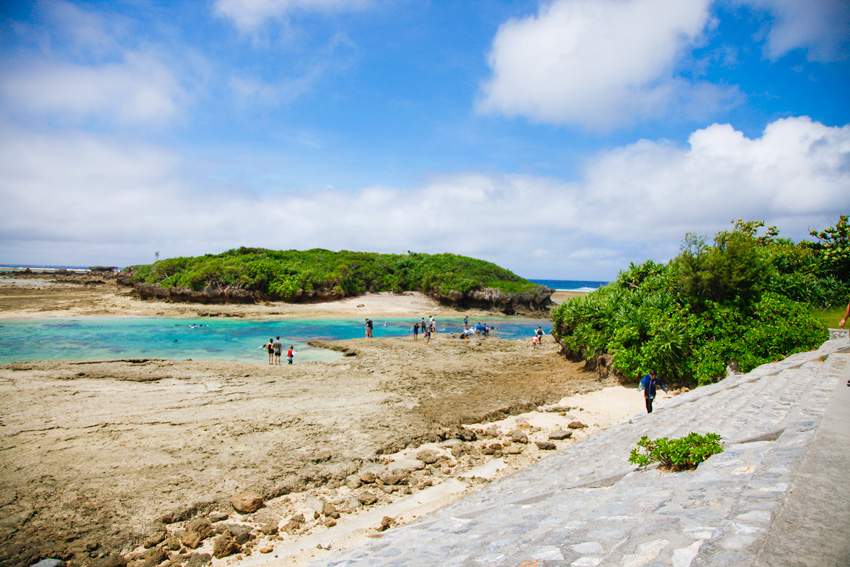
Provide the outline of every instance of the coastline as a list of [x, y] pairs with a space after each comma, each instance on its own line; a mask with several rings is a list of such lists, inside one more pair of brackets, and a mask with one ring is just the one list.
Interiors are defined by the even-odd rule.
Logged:
[[554, 294], [551, 296], [551, 300], [557, 305], [571, 298], [584, 296], [591, 292], [587, 291], [581, 290], [556, 290]]
[[387, 292], [367, 294], [328, 302], [300, 303], [269, 302], [253, 304], [220, 304], [174, 303], [138, 299], [132, 296], [129, 288], [119, 286], [113, 279], [88, 276], [83, 278], [52, 275], [33, 275], [26, 278], [16, 275], [12, 277], [0, 276], [0, 319], [52, 317], [58, 318], [96, 316], [138, 316], [175, 318], [214, 317], [257, 319], [274, 318], [306, 318], [323, 319], [357, 317], [396, 317], [409, 316], [418, 318], [433, 315], [438, 318], [464, 316], [474, 317], [505, 316], [502, 312], [477, 309], [459, 309], [446, 306], [419, 292], [405, 292], [397, 294]]
[[[390, 506], [408, 505], [392, 522], [403, 523], [482, 484], [550, 454], [536, 444], [550, 442], [557, 451], [644, 410], [641, 397], [631, 388], [611, 384], [558, 355], [556, 343], [548, 335], [538, 349], [528, 340], [455, 341], [438, 334], [429, 346], [412, 338], [354, 339], [338, 343], [351, 355], [333, 362], [278, 367], [261, 364], [163, 360], [32, 362], [0, 366], [0, 435], [7, 473], [0, 485], [1, 534], [10, 534], [0, 547], [37, 546], [40, 559], [55, 554], [93, 559], [112, 550], [141, 563], [149, 551], [140, 545], [147, 536], [165, 531], [177, 537], [190, 517], [225, 516], [216, 523], [249, 526], [254, 538], [239, 554], [213, 560], [213, 566], [278, 561], [280, 565], [304, 566], [319, 549], [283, 555], [286, 548], [344, 525], [354, 526]], [[110, 283], [78, 284], [58, 281], [48, 286], [0, 285], [0, 317], [77, 317], [91, 315], [204, 316], [328, 318], [350, 316], [483, 316], [491, 313], [449, 310], [418, 294], [376, 294], [327, 304], [238, 306], [177, 305], [138, 300]], [[439, 454], [437, 462], [408, 470], [405, 483], [351, 488], [351, 477], [375, 470], [386, 472], [397, 462], [412, 463], [424, 448]], [[254, 514], [237, 514], [227, 499], [240, 490], [262, 494], [266, 505]], [[332, 550], [381, 533], [381, 523], [361, 526], [333, 542]], [[175, 560], [213, 551], [211, 537], [198, 547], [172, 551]], [[310, 510], [317, 498], [334, 505], [341, 516], [335, 520]], [[373, 504], [356, 504], [351, 499], [368, 488], [377, 496]], [[572, 438], [549, 441], [550, 434], [569, 429]], [[444, 495], [418, 504], [418, 497], [440, 490]], [[528, 435], [527, 444], [512, 440], [517, 430]], [[291, 518], [304, 515], [304, 525], [292, 527]], [[75, 517], [69, 507], [86, 512]]]

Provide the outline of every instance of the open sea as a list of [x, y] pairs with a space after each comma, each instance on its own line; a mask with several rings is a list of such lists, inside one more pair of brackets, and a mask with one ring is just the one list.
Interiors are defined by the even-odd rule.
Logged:
[[531, 282], [540, 285], [544, 285], [552, 289], [563, 291], [584, 291], [588, 292], [593, 291], [609, 283], [610, 282], [604, 281], [567, 280], [527, 279]]
[[22, 264], [6, 263], [0, 262], [0, 272], [11, 272], [28, 268], [36, 272], [44, 270], [58, 270], [81, 271], [88, 271], [88, 267], [83, 266], [57, 265], [32, 265]]

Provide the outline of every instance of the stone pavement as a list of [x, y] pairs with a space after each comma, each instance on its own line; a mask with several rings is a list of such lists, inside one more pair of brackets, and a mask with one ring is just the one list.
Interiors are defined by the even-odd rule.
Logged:
[[[582, 442], [490, 484], [448, 506], [359, 546], [334, 553], [312, 562], [310, 567], [483, 566], [507, 567], [602, 566], [640, 567], [767, 566], [818, 565], [824, 567], [850, 565], [848, 546], [850, 445], [844, 438], [850, 433], [850, 398], [845, 397], [850, 371], [850, 341], [844, 337], [826, 342], [818, 351], [802, 353], [678, 396], [651, 414], [641, 415], [600, 432]], [[655, 469], [637, 470], [627, 460], [640, 437], [680, 437], [692, 432], [721, 434], [726, 450], [701, 464], [695, 472], [667, 473]]]

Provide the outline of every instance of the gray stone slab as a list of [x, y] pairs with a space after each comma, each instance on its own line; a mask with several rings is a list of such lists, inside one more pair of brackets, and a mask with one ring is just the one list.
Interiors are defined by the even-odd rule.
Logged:
[[[818, 352], [803, 353], [679, 396], [652, 414], [642, 415], [598, 433], [567, 450], [556, 453], [523, 470], [498, 480], [411, 524], [389, 530], [378, 540], [313, 561], [311, 567], [347, 566], [376, 567], [438, 565], [516, 567], [523, 564], [546, 566], [614, 565], [695, 567], [753, 565], [758, 556], [761, 567], [793, 564], [794, 557], [773, 541], [786, 538], [788, 548], [803, 544], [776, 530], [781, 517], [804, 523], [804, 539], [819, 531], [823, 538], [809, 545], [822, 549], [821, 562], [800, 565], [840, 565], [829, 561], [845, 561], [846, 524], [825, 527], [811, 524], [811, 511], [805, 497], [796, 505], [793, 497], [802, 486], [819, 487], [813, 497], [833, 506], [825, 516], [828, 524], [845, 512], [850, 496], [824, 488], [828, 481], [847, 487], [850, 447], [846, 445], [850, 407], [828, 405], [836, 384], [846, 388], [849, 354], [837, 352], [850, 345], [845, 339], [827, 342]], [[682, 436], [692, 431], [720, 433], [727, 441], [726, 451], [709, 459], [692, 473], [669, 473], [657, 470], [636, 471], [627, 464], [629, 452], [641, 436]], [[764, 550], [769, 549], [779, 557], [773, 563]], [[839, 475], [827, 472], [832, 466], [841, 468]]]
[[847, 365], [835, 388], [828, 408], [798, 470], [791, 483], [791, 491], [769, 532], [755, 562], [755, 567], [850, 567], [850, 386], [850, 365]]

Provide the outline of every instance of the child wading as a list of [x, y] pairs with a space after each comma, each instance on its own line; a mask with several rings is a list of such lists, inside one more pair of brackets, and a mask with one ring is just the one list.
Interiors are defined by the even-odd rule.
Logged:
[[274, 339], [270, 338], [268, 343], [260, 347], [267, 351], [269, 358], [268, 364], [274, 364], [274, 345], [273, 347]]
[[666, 388], [660, 379], [656, 375], [655, 371], [651, 370], [649, 374], [643, 377], [640, 382], [638, 389], [644, 391], [644, 395], [645, 399], [647, 412], [652, 413], [653, 409], [652, 405], [656, 394], [656, 387], [659, 386], [667, 393]]

